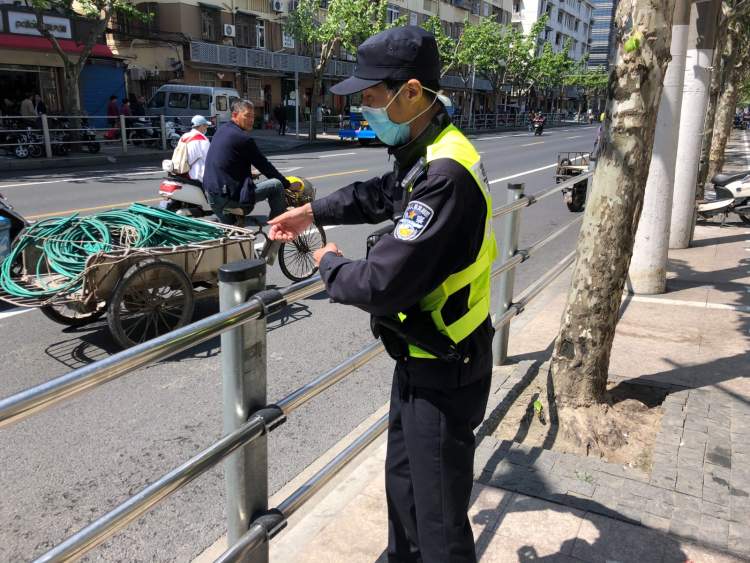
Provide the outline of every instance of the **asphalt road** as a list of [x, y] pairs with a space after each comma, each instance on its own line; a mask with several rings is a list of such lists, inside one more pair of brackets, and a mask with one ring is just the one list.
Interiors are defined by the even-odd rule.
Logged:
[[[24, 561], [36, 557], [222, 436], [219, 345], [218, 338], [178, 357], [111, 382], [83, 396], [0, 431], [0, 561]], [[268, 360], [269, 400], [277, 400], [371, 342], [367, 315], [356, 309], [333, 304], [322, 294], [294, 305], [270, 319]], [[302, 408], [270, 438], [270, 491], [276, 491], [387, 400], [392, 364], [386, 357], [380, 357]], [[188, 561], [225, 532], [222, 470], [218, 468], [201, 477], [93, 552], [90, 561]], [[62, 328], [35, 311], [27, 312], [0, 305], [0, 396], [6, 396], [116, 352], [104, 321], [81, 329]], [[0, 177], [0, 191], [23, 213], [35, 219], [76, 211], [86, 213], [133, 201], [155, 201], [161, 173], [155, 166], [113, 167]], [[508, 180], [525, 182], [528, 194], [553, 185], [554, 165], [558, 151], [588, 151], [592, 146], [596, 129], [583, 126], [549, 130], [541, 138], [525, 133], [487, 134], [474, 139], [490, 179], [495, 207], [506, 201]], [[278, 168], [311, 178], [322, 197], [344, 184], [388, 171], [389, 165], [384, 148], [345, 147], [272, 156]], [[545, 199], [522, 213], [521, 248], [529, 245], [573, 218], [558, 196]], [[521, 291], [574, 247], [576, 230], [572, 229], [519, 268], [515, 291]], [[342, 226], [328, 230], [328, 239], [337, 242], [347, 256], [361, 257], [372, 226]], [[289, 284], [276, 265], [269, 270], [269, 283], [280, 286]], [[203, 316], [217, 310], [216, 302], [204, 302], [196, 313]]]

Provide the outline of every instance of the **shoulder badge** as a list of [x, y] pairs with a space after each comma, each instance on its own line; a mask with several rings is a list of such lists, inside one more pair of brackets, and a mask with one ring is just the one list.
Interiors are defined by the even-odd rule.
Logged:
[[418, 201], [414, 201], [409, 203], [402, 217], [396, 225], [394, 232], [394, 237], [400, 240], [409, 241], [418, 238], [430, 222], [435, 212], [427, 205]]

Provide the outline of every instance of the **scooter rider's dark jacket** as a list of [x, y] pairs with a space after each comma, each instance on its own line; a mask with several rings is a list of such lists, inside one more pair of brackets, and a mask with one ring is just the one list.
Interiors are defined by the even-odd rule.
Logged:
[[207, 154], [203, 182], [204, 190], [211, 194], [225, 197], [251, 208], [255, 203], [255, 187], [251, 175], [251, 165], [256, 167], [265, 177], [279, 179], [286, 189], [290, 183], [263, 155], [249, 132], [245, 131], [233, 122], [228, 122], [218, 128], [212, 140]]
[[[477, 255], [483, 241], [487, 205], [471, 174], [455, 160], [443, 158], [431, 162], [413, 185], [409, 201], [423, 203], [434, 212], [423, 231], [414, 240], [402, 240], [390, 233], [381, 237], [364, 260], [354, 260], [328, 253], [321, 259], [320, 272], [333, 301], [354, 305], [376, 316], [392, 316], [415, 307], [419, 300], [439, 286], [444, 279], [470, 265]], [[362, 182], [356, 182], [312, 203], [316, 224], [377, 224], [402, 214], [404, 193], [400, 183], [444, 129], [450, 125], [450, 117], [441, 111], [418, 137], [406, 144], [388, 150], [395, 159], [393, 172]], [[403, 363], [411, 385], [436, 388], [455, 388], [474, 382], [491, 373], [491, 344], [493, 331], [489, 317], [455, 347], [466, 361], [447, 362], [442, 360], [408, 357], [397, 360]], [[469, 288], [465, 287], [447, 302], [443, 311], [443, 317], [458, 318], [465, 314]]]

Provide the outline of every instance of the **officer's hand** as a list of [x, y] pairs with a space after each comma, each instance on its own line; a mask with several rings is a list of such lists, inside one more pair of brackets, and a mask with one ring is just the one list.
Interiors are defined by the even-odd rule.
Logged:
[[328, 243], [323, 247], [315, 251], [313, 255], [313, 259], [316, 267], [318, 267], [322, 258], [326, 253], [331, 252], [335, 253], [338, 256], [343, 256], [343, 253], [339, 249], [335, 243]]
[[287, 242], [291, 241], [308, 228], [313, 222], [313, 214], [311, 204], [309, 204], [290, 210], [268, 221], [271, 226], [268, 237], [272, 240], [279, 240]]

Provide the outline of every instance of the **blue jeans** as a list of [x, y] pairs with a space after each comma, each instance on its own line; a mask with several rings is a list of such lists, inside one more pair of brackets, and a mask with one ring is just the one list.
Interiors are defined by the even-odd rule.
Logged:
[[[267, 200], [271, 209], [270, 214], [270, 219], [282, 213], [286, 210], [286, 204], [283, 185], [279, 179], [270, 179], [255, 184], [255, 190], [256, 202]], [[231, 209], [240, 208], [244, 209], [246, 214], [250, 213], [252, 209], [248, 205], [243, 205], [229, 198], [211, 193], [207, 193], [208, 199], [214, 213], [220, 222], [229, 225], [235, 225], [237, 221], [235, 216], [230, 213], [223, 212], [227, 208]]]

